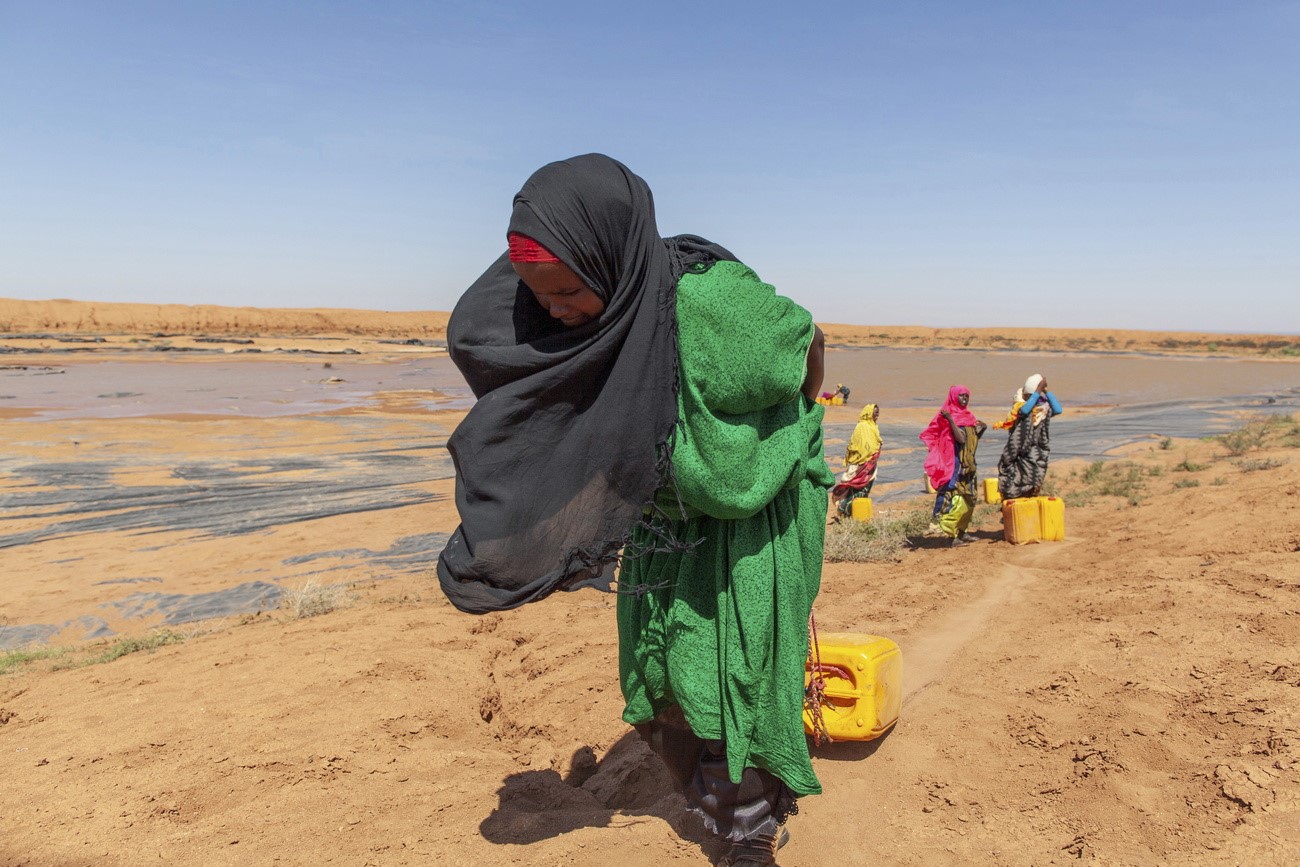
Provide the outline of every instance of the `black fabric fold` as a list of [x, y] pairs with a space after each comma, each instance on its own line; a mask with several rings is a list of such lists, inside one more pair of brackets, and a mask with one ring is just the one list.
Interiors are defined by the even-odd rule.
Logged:
[[535, 172], [515, 197], [508, 231], [528, 235], [556, 255], [607, 303], [597, 320], [571, 329], [552, 319], [517, 277], [506, 255], [499, 257], [459, 300], [448, 323], [448, 351], [478, 400], [447, 443], [456, 467], [456, 500], [461, 522], [438, 559], [439, 582], [448, 598], [458, 609], [476, 614], [513, 608], [560, 590], [608, 586], [621, 548], [667, 475], [672, 434], [677, 418], [676, 283], [683, 273], [735, 258], [725, 249], [695, 236], [659, 237], [651, 192], [643, 180], [617, 161], [598, 153], [549, 164]]

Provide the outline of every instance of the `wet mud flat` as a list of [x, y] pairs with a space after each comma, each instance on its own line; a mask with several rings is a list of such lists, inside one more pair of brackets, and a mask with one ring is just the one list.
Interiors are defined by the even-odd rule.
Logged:
[[[0, 421], [6, 437], [0, 458], [0, 648], [91, 638], [276, 608], [284, 592], [306, 585], [378, 580], [427, 571], [446, 539], [437, 512], [449, 506], [451, 464], [444, 445], [451, 428], [437, 409], [450, 402], [425, 376], [401, 376], [416, 368], [361, 366], [341, 371], [351, 390], [342, 396], [284, 364], [227, 367], [192, 363], [139, 366], [92, 365], [68, 365], [61, 376], [38, 369], [0, 379], [0, 389], [29, 389]], [[172, 394], [185, 395], [182, 414], [159, 415]], [[250, 415], [231, 415], [229, 400], [237, 400]], [[381, 376], [402, 390], [385, 391]]]

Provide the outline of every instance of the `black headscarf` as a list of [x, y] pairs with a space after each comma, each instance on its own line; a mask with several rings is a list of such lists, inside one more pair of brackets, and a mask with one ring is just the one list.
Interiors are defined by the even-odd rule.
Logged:
[[671, 437], [677, 418], [676, 283], [686, 270], [704, 270], [715, 261], [735, 259], [727, 250], [695, 236], [659, 237], [649, 186], [621, 163], [598, 153], [548, 164], [533, 174], [516, 196], [508, 230], [534, 239], [574, 271], [607, 305], [594, 321], [570, 329], [552, 318], [518, 278], [505, 253], [459, 299], [447, 328], [450, 355], [479, 399], [447, 443], [457, 469], [456, 497], [461, 523], [438, 559], [441, 587], [455, 607], [474, 614], [506, 609], [545, 597], [556, 590], [608, 585], [614, 562], [659, 486], [668, 480]]

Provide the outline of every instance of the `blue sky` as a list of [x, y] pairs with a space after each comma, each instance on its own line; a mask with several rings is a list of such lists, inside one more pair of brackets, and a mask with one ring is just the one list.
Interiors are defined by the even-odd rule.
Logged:
[[721, 242], [824, 322], [1300, 332], [1300, 2], [1058, 2], [649, 3], [23, 2], [0, 0], [0, 297], [445, 311], [503, 247], [511, 197], [528, 175], [544, 162], [587, 151], [609, 152], [646, 178], [655, 192], [661, 233], [694, 232]]

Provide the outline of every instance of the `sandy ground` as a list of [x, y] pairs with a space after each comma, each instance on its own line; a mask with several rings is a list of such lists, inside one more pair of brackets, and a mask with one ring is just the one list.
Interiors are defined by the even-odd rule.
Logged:
[[[442, 599], [427, 559], [456, 521], [450, 481], [413, 471], [433, 461], [458, 415], [430, 411], [398, 396], [380, 406], [301, 418], [4, 419], [6, 459], [48, 462], [44, 487], [0, 474], [0, 501], [95, 487], [82, 473], [100, 451], [118, 483], [145, 496], [72, 522], [32, 507], [0, 524], [0, 538], [35, 534], [0, 550], [0, 624], [53, 623], [70, 655], [21, 665], [0, 680], [0, 864], [269, 863], [607, 865], [708, 864], [719, 850], [687, 823], [658, 763], [620, 721], [613, 597], [587, 591], [485, 618], [458, 614]], [[1300, 846], [1300, 451], [1280, 443], [1233, 458], [1211, 441], [1150, 442], [1127, 456], [1144, 482], [1134, 499], [1099, 495], [1068, 510], [1065, 542], [1017, 547], [1002, 542], [999, 518], [984, 509], [972, 545], [954, 551], [923, 541], [894, 564], [827, 564], [816, 612], [820, 629], [887, 634], [903, 647], [906, 697], [899, 725], [881, 741], [820, 746], [813, 759], [827, 793], [804, 800], [781, 864], [1287, 864]], [[298, 617], [276, 597], [258, 612], [167, 626], [169, 594], [198, 596], [236, 582], [302, 588], [308, 581], [346, 585], [344, 604], [320, 616]], [[164, 627], [180, 642], [85, 667], [57, 668], [114, 645], [79, 639], [91, 611], [121, 637]], [[320, 485], [354, 484], [346, 514], [312, 517]], [[215, 507], [190, 510], [183, 487], [201, 480]], [[1079, 488], [1078, 467], [1053, 465], [1063, 492]], [[293, 510], [259, 493], [287, 487], [300, 492]]]

